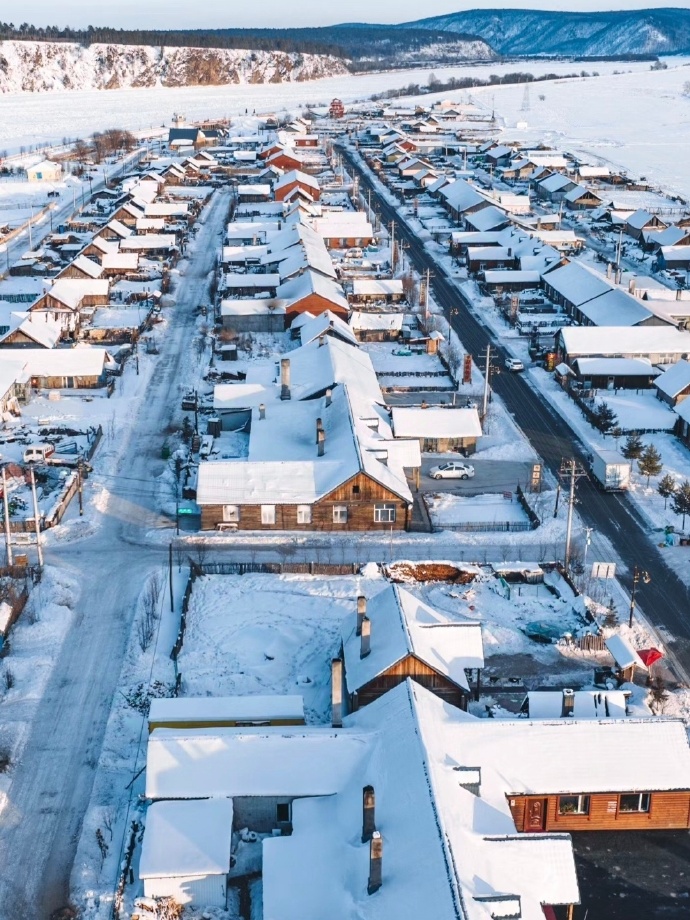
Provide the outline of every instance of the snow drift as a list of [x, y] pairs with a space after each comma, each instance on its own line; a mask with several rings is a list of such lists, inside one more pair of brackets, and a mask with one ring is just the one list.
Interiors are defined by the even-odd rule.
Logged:
[[349, 73], [344, 61], [330, 56], [309, 54], [185, 47], [159, 47], [136, 45], [94, 44], [87, 47], [76, 43], [20, 41], [1, 41], [0, 46], [0, 93], [156, 87], [209, 86], [248, 83], [258, 84], [303, 81]]

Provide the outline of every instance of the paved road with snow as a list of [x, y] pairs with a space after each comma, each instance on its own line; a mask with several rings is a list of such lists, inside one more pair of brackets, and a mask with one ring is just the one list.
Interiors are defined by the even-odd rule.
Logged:
[[[687, 614], [690, 597], [690, 590], [666, 564], [649, 536], [649, 529], [623, 494], [602, 494], [590, 480], [582, 479], [577, 487], [578, 511], [585, 525], [593, 527], [613, 547], [627, 569], [618, 573], [623, 584], [630, 590], [633, 566], [637, 565], [651, 574], [652, 582], [639, 591], [638, 600], [652, 624], [663, 627], [671, 650], [686, 672], [690, 672], [690, 619]], [[348, 152], [344, 151], [345, 157], [359, 175], [361, 188], [365, 193], [370, 189], [385, 224], [395, 220], [398, 238], [405, 241], [407, 253], [418, 271], [431, 270], [434, 295], [468, 352], [478, 357], [484, 353], [488, 344], [492, 345], [501, 364], [507, 355], [491, 331], [480, 323], [467, 300], [416, 236], [405, 224], [397, 210], [387, 202]], [[530, 385], [528, 376], [500, 374], [493, 378], [493, 387], [548, 468], [557, 476], [563, 459], [575, 458], [584, 465], [589, 452], [566, 422]]]
[[79, 580], [82, 589], [71, 628], [59, 652], [53, 674], [38, 707], [20, 763], [15, 766], [8, 804], [0, 828], [0, 917], [15, 920], [47, 920], [53, 911], [68, 903], [70, 876], [82, 821], [89, 802], [95, 772], [138, 597], [146, 575], [161, 561], [157, 546], [145, 547], [145, 534], [160, 523], [159, 517], [148, 509], [149, 500], [133, 497], [133, 482], [149, 483], [160, 470], [160, 450], [166, 426], [179, 402], [178, 370], [191, 345], [196, 306], [206, 293], [213, 268], [219, 235], [227, 217], [229, 192], [218, 191], [197, 237], [197, 252], [178, 288], [176, 307], [171, 317], [158, 363], [122, 451], [119, 475], [112, 480], [111, 493], [95, 534], [75, 544], [56, 545], [47, 550], [46, 563], [60, 566]]

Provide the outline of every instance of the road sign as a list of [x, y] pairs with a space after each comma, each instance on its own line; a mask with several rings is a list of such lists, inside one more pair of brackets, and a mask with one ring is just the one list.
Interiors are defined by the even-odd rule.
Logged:
[[530, 487], [531, 492], [536, 493], [541, 491], [542, 479], [542, 465], [537, 463], [532, 465]]
[[615, 577], [616, 567], [616, 563], [609, 563], [595, 562], [592, 566], [592, 578], [601, 579], [612, 579]]
[[472, 357], [469, 353], [464, 355], [463, 370], [463, 384], [471, 384], [472, 380]]

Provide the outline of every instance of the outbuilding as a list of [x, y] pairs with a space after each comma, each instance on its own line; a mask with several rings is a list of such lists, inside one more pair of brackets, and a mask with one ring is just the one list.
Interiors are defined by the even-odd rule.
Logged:
[[421, 451], [434, 453], [459, 452], [470, 454], [475, 452], [478, 438], [483, 435], [477, 409], [473, 408], [409, 407], [393, 407], [392, 412], [392, 426], [395, 437], [419, 440]]

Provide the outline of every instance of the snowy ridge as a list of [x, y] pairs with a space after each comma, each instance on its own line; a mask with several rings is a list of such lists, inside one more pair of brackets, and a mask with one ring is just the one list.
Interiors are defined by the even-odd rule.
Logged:
[[473, 10], [445, 15], [405, 24], [405, 29], [410, 27], [478, 35], [501, 54], [542, 55], [555, 54], [597, 56], [640, 54], [669, 54], [682, 52], [690, 49], [690, 10], [678, 9], [639, 10], [596, 13], [581, 13], [526, 10]]
[[185, 47], [157, 47], [138, 45], [93, 44], [88, 47], [75, 43], [16, 41], [2, 41], [0, 45], [0, 93], [157, 87], [206, 86], [249, 83], [253, 84], [295, 82], [348, 74], [345, 62], [332, 56], [292, 53]]

